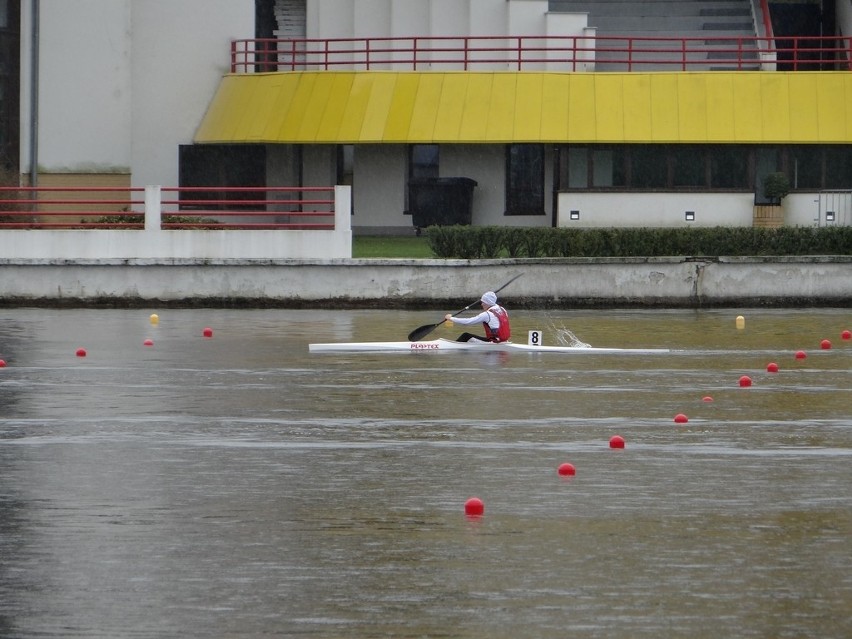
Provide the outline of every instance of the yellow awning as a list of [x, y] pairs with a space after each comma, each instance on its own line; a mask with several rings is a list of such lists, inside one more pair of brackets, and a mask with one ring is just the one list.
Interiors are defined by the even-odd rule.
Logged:
[[294, 143], [298, 144], [582, 142], [599, 143], [852, 143], [852, 72], [675, 72], [669, 73], [439, 72], [319, 72], [235, 74], [224, 77], [197, 131], [195, 143]]

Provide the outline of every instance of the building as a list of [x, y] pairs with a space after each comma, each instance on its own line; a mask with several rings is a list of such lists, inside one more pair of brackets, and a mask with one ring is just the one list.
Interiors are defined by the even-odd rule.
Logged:
[[[848, 1], [794, 2], [827, 36], [809, 37], [803, 19], [774, 22], [789, 9], [763, 0], [675, 0], [638, 2], [545, 0], [0, 0], [0, 45], [8, 62], [0, 72], [0, 156], [7, 170], [40, 185], [76, 183], [144, 186], [149, 184], [307, 186], [351, 184], [355, 233], [411, 233], [420, 209], [455, 207], [474, 224], [521, 226], [752, 226], [758, 206], [767, 202], [762, 179], [782, 171], [792, 183], [778, 223], [809, 225], [852, 224], [852, 5]], [[459, 205], [458, 192], [471, 194], [470, 205]]]

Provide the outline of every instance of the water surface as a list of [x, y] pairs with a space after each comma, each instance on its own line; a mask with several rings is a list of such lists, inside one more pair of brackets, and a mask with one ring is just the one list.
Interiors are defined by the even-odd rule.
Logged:
[[[440, 314], [397, 311], [65, 310], [21, 309], [0, 311], [0, 460], [0, 636], [5, 637], [543, 637], [847, 637], [852, 635], [852, 400], [852, 344], [839, 336], [852, 325], [849, 309], [513, 312], [516, 342], [538, 328], [552, 345], [569, 331], [593, 346], [674, 349], [663, 355], [570, 355], [454, 353], [308, 354], [309, 342], [402, 339], [414, 327], [440, 319]], [[463, 503], [473, 495], [485, 501], [484, 517], [466, 518]], [[561, 478], [555, 470], [566, 460], [577, 467], [576, 477]], [[608, 448], [614, 434], [625, 437], [625, 450]], [[441, 328], [433, 336], [453, 337], [460, 330]], [[743, 374], [754, 380], [750, 389], [737, 384]], [[738, 313], [746, 318], [745, 330], [734, 328]], [[686, 424], [673, 423], [677, 412], [689, 416]], [[766, 373], [770, 360], [781, 372]]]

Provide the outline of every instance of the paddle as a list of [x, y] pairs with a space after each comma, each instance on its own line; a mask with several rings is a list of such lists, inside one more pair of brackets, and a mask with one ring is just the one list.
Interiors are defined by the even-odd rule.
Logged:
[[[441, 320], [440, 322], [433, 324], [429, 324], [421, 326], [413, 330], [408, 336], [408, 340], [412, 342], [418, 341], [430, 333], [443, 323], [446, 320]], [[520, 277], [523, 273], [517, 275], [500, 287], [493, 291], [497, 293], [504, 289], [510, 284]], [[454, 316], [458, 315], [466, 311], [480, 302], [480, 300], [475, 301], [457, 312], [452, 314]]]

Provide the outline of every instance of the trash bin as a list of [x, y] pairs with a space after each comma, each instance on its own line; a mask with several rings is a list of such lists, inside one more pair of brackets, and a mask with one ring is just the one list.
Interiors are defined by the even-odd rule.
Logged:
[[473, 190], [477, 182], [471, 178], [461, 177], [443, 177], [409, 181], [409, 208], [412, 215], [412, 222], [415, 227], [422, 228], [434, 225], [471, 225]]

